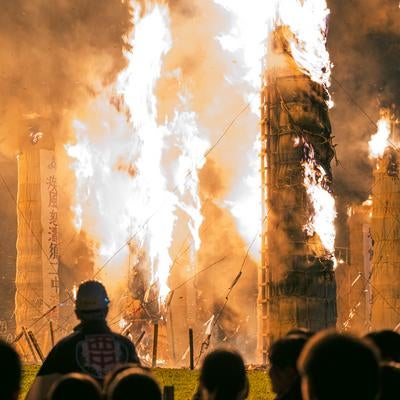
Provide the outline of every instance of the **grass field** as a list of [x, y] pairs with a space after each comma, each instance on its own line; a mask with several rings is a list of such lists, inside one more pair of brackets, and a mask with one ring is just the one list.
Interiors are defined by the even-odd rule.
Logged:
[[[190, 400], [197, 386], [198, 371], [192, 371], [184, 369], [176, 369], [158, 368], [153, 371], [157, 379], [161, 386], [175, 386], [175, 400]], [[270, 400], [275, 397], [271, 391], [269, 380], [267, 374], [262, 371], [250, 371], [248, 372], [250, 383], [250, 395], [249, 399], [254, 400]], [[24, 370], [21, 396], [21, 400], [24, 399], [27, 392], [37, 372], [38, 368], [37, 366], [25, 366]]]

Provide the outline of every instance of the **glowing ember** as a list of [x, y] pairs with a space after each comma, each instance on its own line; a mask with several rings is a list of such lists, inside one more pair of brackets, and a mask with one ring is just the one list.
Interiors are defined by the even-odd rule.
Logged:
[[370, 156], [373, 158], [378, 158], [383, 156], [385, 149], [389, 146], [390, 128], [390, 122], [388, 117], [382, 114], [381, 117], [377, 123], [377, 132], [373, 135], [372, 135], [371, 139], [368, 144], [369, 144]]

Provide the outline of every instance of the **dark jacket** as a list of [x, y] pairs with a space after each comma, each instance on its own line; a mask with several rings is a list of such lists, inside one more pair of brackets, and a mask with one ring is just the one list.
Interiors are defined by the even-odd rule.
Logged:
[[91, 321], [80, 324], [76, 327], [74, 333], [63, 339], [52, 349], [38, 372], [38, 376], [57, 374], [64, 374], [72, 372], [78, 372], [85, 373], [90, 375], [101, 383], [106, 375], [115, 365], [123, 363], [140, 363], [134, 346], [130, 340], [123, 336], [112, 332], [105, 321]]
[[300, 381], [298, 381], [294, 384], [293, 384], [289, 391], [284, 394], [285, 395], [278, 396], [274, 399], [277, 400], [302, 400], [301, 390], [301, 386]]

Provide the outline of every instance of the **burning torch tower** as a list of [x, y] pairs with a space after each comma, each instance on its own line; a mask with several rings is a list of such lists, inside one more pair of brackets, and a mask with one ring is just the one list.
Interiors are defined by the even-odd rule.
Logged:
[[292, 328], [301, 327], [317, 330], [336, 325], [336, 287], [334, 273], [334, 250], [327, 251], [320, 233], [316, 228], [316, 213], [323, 212], [318, 206], [334, 208], [334, 201], [331, 195], [331, 173], [330, 162], [333, 157], [330, 122], [328, 118], [327, 93], [323, 86], [314, 82], [298, 68], [290, 52], [288, 40], [290, 33], [288, 28], [280, 27], [274, 32], [269, 50], [261, 98], [261, 135], [262, 145], [261, 156], [263, 221], [262, 244], [262, 259], [259, 277], [259, 331], [258, 346], [264, 364], [267, 359], [267, 351], [272, 341], [285, 334]]
[[382, 109], [380, 119], [378, 123], [378, 131], [370, 141], [371, 154], [375, 159], [375, 166], [373, 171], [372, 210], [372, 216], [371, 231], [373, 243], [372, 271], [371, 280], [372, 294], [371, 317], [371, 326], [373, 330], [388, 329], [393, 329], [400, 326], [400, 199], [400, 149], [393, 144], [399, 143], [400, 127], [399, 120], [394, 114], [393, 110]]
[[24, 330], [33, 332], [43, 351], [47, 350], [51, 345], [49, 335], [49, 320], [57, 320], [57, 310], [53, 307], [59, 303], [58, 264], [58, 222], [56, 168], [54, 149], [51, 136], [45, 136], [39, 128], [43, 129], [44, 122], [35, 117], [29, 120], [29, 134], [21, 140], [20, 145], [21, 151], [18, 157], [18, 184], [17, 207], [17, 221], [18, 225], [17, 240], [16, 285], [16, 306], [15, 313], [17, 334]]

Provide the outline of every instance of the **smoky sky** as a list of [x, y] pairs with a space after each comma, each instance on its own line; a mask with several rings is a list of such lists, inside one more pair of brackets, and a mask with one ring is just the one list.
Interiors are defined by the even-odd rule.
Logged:
[[[5, 166], [14, 173], [7, 175], [8, 184], [16, 183], [15, 155], [23, 150], [31, 129], [40, 130], [44, 135], [43, 141], [50, 139], [57, 146], [62, 148], [71, 129], [71, 118], [106, 86], [114, 81], [118, 73], [126, 65], [125, 50], [129, 49], [126, 39], [132, 28], [131, 17], [132, 11], [128, 2], [119, 0], [1, 0], [0, 5], [0, 152], [11, 160]], [[60, 215], [61, 265], [66, 265], [76, 272], [75, 278], [63, 275], [65, 271], [62, 266], [60, 270], [62, 284], [69, 284], [69, 278], [78, 281], [85, 277], [92, 269], [91, 254], [86, 236], [76, 235], [72, 225], [71, 194], [75, 189], [68, 190], [71, 171], [63, 165], [59, 169], [61, 176], [68, 175], [68, 184], [59, 185], [59, 207], [64, 210]], [[10, 226], [16, 222], [15, 204], [4, 217]], [[1, 196], [3, 202], [10, 201], [7, 191], [3, 190]], [[15, 248], [15, 243], [8, 250]]]
[[380, 106], [390, 106], [400, 102], [400, 13], [398, 0], [332, 0], [327, 3], [331, 10], [328, 44], [333, 64], [334, 63], [332, 89], [335, 107], [330, 111], [339, 163], [334, 172], [335, 192], [340, 201], [353, 202], [364, 200], [370, 192], [371, 180], [371, 166], [368, 156], [368, 141], [375, 130], [373, 123], [378, 120]]
[[118, 0], [51, 0], [2, 0], [0, 6], [0, 133], [3, 147], [25, 128], [22, 122], [26, 114], [37, 114], [43, 118], [59, 120], [66, 113], [86, 101], [108, 83], [113, 81], [118, 71], [122, 69], [126, 62], [122, 51], [128, 47], [124, 39], [131, 28], [129, 3]]

